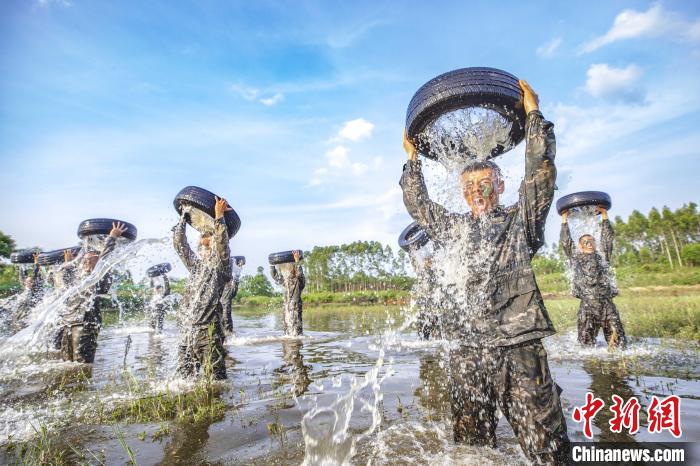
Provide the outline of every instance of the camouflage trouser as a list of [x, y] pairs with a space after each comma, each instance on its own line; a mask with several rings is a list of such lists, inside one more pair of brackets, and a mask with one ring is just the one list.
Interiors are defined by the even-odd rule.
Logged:
[[64, 361], [71, 361], [85, 363], [94, 363], [97, 346], [97, 338], [100, 330], [100, 326], [96, 324], [85, 323], [81, 325], [75, 325], [68, 327], [64, 327], [61, 336], [61, 344], [60, 346], [61, 356]]
[[607, 299], [595, 300], [581, 300], [580, 306], [578, 312], [578, 340], [581, 345], [589, 346], [594, 345], [600, 329], [602, 328], [605, 339], [608, 344], [611, 344], [611, 338], [615, 340], [612, 344], [624, 349], [626, 345], [626, 338], [620, 316], [611, 298]]
[[158, 333], [162, 332], [166, 308], [164, 304], [160, 303], [152, 306], [151, 310], [150, 323], [150, 327]]
[[210, 367], [212, 372], [214, 379], [221, 380], [227, 378], [225, 363], [226, 351], [224, 347], [224, 333], [221, 324], [217, 322], [213, 324], [211, 335], [209, 326], [196, 326], [183, 331], [189, 332], [181, 343], [178, 348], [178, 374], [183, 377], [192, 377], [198, 374], [201, 369]]
[[463, 346], [450, 352], [450, 397], [453, 419], [454, 441], [470, 444], [496, 446], [497, 406], [509, 422], [526, 456], [536, 464], [561, 464], [566, 462], [569, 443], [565, 421], [559, 398], [560, 389], [553, 381], [548, 367], [547, 354], [540, 340], [532, 340], [521, 344], [507, 347], [476, 348]]
[[297, 303], [285, 303], [284, 309], [283, 324], [284, 334], [288, 336], [299, 336], [303, 335], [303, 325], [302, 314], [303, 310], [301, 302]]

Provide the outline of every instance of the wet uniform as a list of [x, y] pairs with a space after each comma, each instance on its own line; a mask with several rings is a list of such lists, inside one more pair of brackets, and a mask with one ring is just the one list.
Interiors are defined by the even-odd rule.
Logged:
[[[153, 288], [153, 295], [149, 304], [151, 316], [150, 317], [150, 327], [158, 333], [162, 332], [165, 314], [167, 309], [165, 298], [171, 294], [169, 279], [166, 274], [163, 274], [158, 277], [154, 277], [150, 279], [151, 288]], [[159, 278], [162, 278], [163, 282], [161, 283], [158, 282]]]
[[234, 272], [232, 272], [232, 279], [228, 282], [224, 288], [221, 299], [221, 303], [223, 308], [224, 328], [229, 335], [233, 332], [232, 311], [232, 301], [237, 294], [239, 285], [240, 275], [240, 269], [238, 269]]
[[276, 266], [271, 266], [270, 271], [273, 280], [284, 288], [284, 306], [283, 327], [285, 335], [294, 336], [299, 336], [303, 334], [302, 309], [303, 306], [301, 294], [305, 286], [305, 278], [303, 268], [299, 264], [290, 264], [293, 268], [294, 272], [287, 274], [282, 274]]
[[[77, 272], [76, 268], [73, 264], [73, 262], [69, 262], [60, 265], [57, 270], [53, 271], [54, 288], [58, 291], [62, 291], [74, 286]], [[59, 325], [57, 330], [53, 339], [53, 345], [56, 350], [60, 350], [62, 346], [62, 342], [64, 330], [63, 326]]]
[[[496, 406], [506, 416], [526, 455], [536, 463], [553, 464], [563, 461], [568, 453], [568, 437], [559, 397], [560, 389], [552, 380], [541, 338], [552, 335], [555, 331], [546, 311], [531, 265], [531, 259], [544, 242], [545, 221], [554, 195], [556, 174], [554, 159], [556, 150], [553, 125], [544, 120], [539, 110], [528, 113], [526, 124], [526, 158], [525, 177], [520, 187], [518, 203], [507, 208], [500, 207], [476, 219], [471, 214], [452, 213], [430, 199], [424, 181], [419, 160], [408, 160], [401, 181], [405, 204], [409, 213], [439, 246], [458, 241], [467, 249], [469, 258], [482, 273], [474, 274], [464, 286], [467, 291], [477, 288], [484, 290], [483, 296], [466, 310], [452, 309], [450, 322], [443, 320], [444, 332], [459, 345], [450, 351], [450, 393], [455, 441], [495, 446]], [[464, 320], [464, 311], [477, 311], [478, 317]], [[488, 251], [487, 257], [480, 259], [479, 251]]]
[[226, 285], [231, 279], [231, 271], [229, 241], [227, 228], [223, 218], [215, 221], [212, 239], [212, 255], [206, 259], [197, 257], [188, 244], [185, 234], [186, 223], [183, 217], [174, 229], [174, 246], [178, 254], [190, 273], [190, 277], [180, 307], [180, 313], [184, 313], [182, 321], [181, 336], [179, 347], [178, 374], [187, 377], [196, 375], [205, 363], [210, 362], [214, 379], [226, 379], [223, 319], [223, 309], [221, 303], [221, 296]]
[[31, 311], [39, 302], [43, 298], [45, 289], [44, 290], [45, 282], [38, 264], [34, 264], [29, 279], [31, 282], [19, 296], [15, 304], [14, 310], [11, 317], [10, 325], [13, 331], [19, 331], [28, 324], [27, 319]]
[[441, 334], [440, 329], [440, 316], [438, 310], [440, 303], [435, 299], [434, 292], [435, 280], [434, 271], [430, 264], [431, 258], [425, 258], [421, 261], [420, 257], [414, 257], [417, 251], [410, 254], [411, 260], [416, 276], [416, 283], [414, 291], [416, 298], [415, 305], [417, 308], [416, 324], [419, 337], [425, 341], [431, 338], [440, 338]]
[[[86, 363], [93, 363], [97, 346], [97, 340], [102, 321], [100, 305], [100, 296], [108, 292], [112, 283], [111, 273], [107, 273], [93, 285], [67, 298], [64, 311], [60, 313], [60, 346], [62, 360]], [[83, 270], [78, 274], [77, 264], [69, 263], [62, 267], [64, 276], [82, 279], [91, 274]], [[116, 239], [109, 235], [105, 240], [104, 247], [98, 259], [98, 263], [111, 253], [116, 245]]]
[[578, 312], [578, 342], [583, 345], [594, 345], [598, 332], [602, 328], [606, 342], [610, 344], [614, 334], [616, 334], [614, 344], [623, 348], [626, 344], [626, 338], [620, 316], [612, 299], [618, 294], [609, 264], [611, 258], [614, 239], [614, 231], [608, 219], [601, 222], [601, 236], [600, 241], [601, 251], [588, 254], [583, 253], [574, 245], [568, 224], [563, 222], [561, 229], [560, 242], [573, 270], [572, 294], [581, 300]]

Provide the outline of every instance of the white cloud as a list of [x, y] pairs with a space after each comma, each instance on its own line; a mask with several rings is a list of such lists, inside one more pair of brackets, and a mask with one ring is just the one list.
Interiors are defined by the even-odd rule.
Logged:
[[639, 85], [639, 80], [642, 74], [641, 69], [633, 63], [624, 68], [616, 68], [612, 67], [607, 64], [592, 64], [587, 71], [587, 80], [585, 86], [586, 91], [594, 97], [615, 100], [640, 101], [643, 97], [643, 93]]
[[536, 51], [537, 56], [541, 58], [549, 58], [554, 56], [562, 42], [562, 40], [560, 37], [556, 37], [542, 45], [537, 48]]
[[262, 94], [268, 94], [256, 88], [240, 84], [233, 84], [229, 86], [229, 90], [237, 94], [245, 100], [253, 102], [258, 102], [266, 106], [273, 106], [280, 102], [284, 99], [284, 94], [279, 91], [268, 97], [262, 97]]
[[348, 155], [348, 149], [341, 145], [339, 145], [326, 152], [326, 157], [328, 160], [328, 164], [330, 167], [341, 168], [347, 167], [349, 164]]
[[651, 38], [664, 36], [678, 40], [685, 40], [696, 41], [700, 40], [700, 19], [688, 20], [677, 13], [666, 10], [657, 2], [646, 11], [642, 12], [630, 9], [624, 10], [616, 16], [612, 27], [604, 34], [582, 45], [580, 53], [589, 53], [599, 48], [617, 41], [638, 38]]
[[338, 134], [340, 138], [356, 141], [371, 136], [372, 132], [374, 128], [374, 124], [362, 118], [347, 121], [340, 130]]
[[282, 101], [284, 97], [285, 96], [281, 93], [277, 93], [272, 96], [272, 97], [260, 99], [260, 101], [263, 105], [268, 106], [273, 106]]

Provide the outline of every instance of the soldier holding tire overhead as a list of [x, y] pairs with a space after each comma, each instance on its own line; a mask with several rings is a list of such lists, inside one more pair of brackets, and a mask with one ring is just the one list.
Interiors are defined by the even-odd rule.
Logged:
[[[60, 327], [59, 331], [61, 356], [63, 360], [93, 364], [97, 347], [97, 339], [101, 326], [102, 320], [99, 295], [107, 293], [111, 286], [112, 280], [111, 274], [107, 271], [94, 284], [71, 296], [66, 300], [64, 312], [59, 312], [60, 320]], [[101, 253], [86, 248], [78, 265], [73, 259], [64, 265], [64, 272], [78, 280], [82, 280], [92, 274], [96, 266], [114, 251], [118, 238], [123, 237], [132, 240], [136, 238], [136, 228], [129, 223], [108, 219], [90, 219], [81, 223], [78, 230], [79, 236], [84, 240], [90, 237], [101, 237], [108, 233], [104, 241]], [[68, 255], [64, 259], [71, 259]]]
[[[557, 201], [557, 209], [562, 217], [560, 243], [573, 272], [572, 281], [572, 294], [581, 300], [577, 318], [578, 340], [581, 345], [588, 346], [594, 345], [599, 332], [602, 328], [606, 342], [611, 347], [625, 348], [626, 344], [626, 337], [619, 313], [613, 301], [618, 292], [610, 267], [614, 238], [614, 231], [608, 217], [608, 210], [611, 206], [610, 197], [605, 193], [594, 191], [586, 191], [564, 196]], [[580, 236], [575, 245], [569, 226], [569, 215], [572, 210], [592, 205], [601, 216], [600, 245], [596, 244], [595, 237], [589, 231]]]
[[150, 327], [157, 333], [161, 333], [163, 329], [164, 318], [167, 308], [165, 299], [170, 295], [170, 282], [167, 274], [172, 268], [171, 264], [166, 262], [152, 266], [146, 271], [149, 277], [150, 287], [152, 290], [152, 295], [148, 306], [150, 315]]
[[[181, 314], [181, 333], [178, 351], [178, 374], [184, 377], [194, 377], [201, 371], [211, 371], [211, 375], [216, 379], [226, 379], [224, 337], [224, 319], [221, 298], [225, 287], [231, 279], [231, 264], [229, 239], [235, 235], [240, 227], [240, 219], [227, 201], [202, 188], [190, 186], [180, 191], [174, 201], [175, 207], [182, 217], [173, 230], [173, 241], [175, 249], [190, 274], [179, 310]], [[186, 237], [186, 227], [188, 223], [200, 232], [198, 255], [190, 248]]]
[[301, 250], [294, 250], [270, 254], [269, 258], [271, 275], [274, 281], [284, 289], [284, 305], [283, 326], [284, 334], [288, 336], [301, 336], [303, 333], [303, 323], [302, 319], [303, 305], [301, 294], [305, 286], [305, 276], [300, 262], [303, 257]]
[[[496, 443], [497, 409], [505, 415], [527, 457], [535, 464], [562, 464], [567, 460], [569, 441], [559, 396], [560, 389], [553, 381], [548, 365], [547, 354], [541, 339], [555, 333], [532, 269], [531, 258], [543, 244], [545, 223], [554, 196], [556, 173], [554, 161], [556, 150], [553, 126], [539, 111], [537, 95], [526, 82], [499, 70], [466, 68], [435, 78], [417, 91], [409, 107], [403, 145], [408, 155], [400, 183], [407, 212], [441, 249], [454, 248], [457, 254], [469, 256], [469, 266], [486, 272], [456, 277], [455, 285], [473, 300], [457, 301], [443, 330], [452, 343], [449, 353], [450, 400], [455, 442], [494, 447]], [[525, 175], [520, 187], [518, 200], [513, 206], [500, 206], [500, 196], [504, 191], [504, 181], [498, 166], [490, 160], [467, 159], [461, 174], [461, 192], [471, 212], [453, 212], [431, 200], [425, 183], [418, 151], [429, 157], [416, 143], [414, 121], [421, 119], [425, 122], [446, 111], [483, 104], [509, 109], [504, 115], [514, 115], [513, 128], [522, 120], [524, 132], [517, 137], [525, 139]], [[495, 156], [521, 141], [496, 146], [489, 156]]]

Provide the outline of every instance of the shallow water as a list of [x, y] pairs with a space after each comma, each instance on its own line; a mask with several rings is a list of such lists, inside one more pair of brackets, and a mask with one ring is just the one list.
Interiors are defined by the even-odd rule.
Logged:
[[[79, 364], [59, 362], [51, 352], [24, 357], [15, 355], [0, 362], [0, 443], [31, 438], [34, 427], [44, 424], [76, 447], [104, 453], [107, 464], [123, 464], [128, 458], [117, 438], [120, 433], [133, 450], [139, 464], [300, 464], [304, 459], [305, 445], [301, 419], [314, 407], [325, 408], [349, 393], [352, 380], [364, 381], [367, 373], [377, 367], [377, 378], [356, 391], [348, 420], [349, 431], [334, 440], [358, 440], [351, 463], [394, 464], [526, 464], [505, 418], [498, 425], [500, 447], [495, 450], [454, 445], [451, 439], [448, 398], [438, 342], [420, 342], [412, 332], [406, 332], [380, 346], [375, 337], [387, 328], [399, 328], [402, 319], [398, 307], [330, 307], [308, 309], [304, 316], [305, 334], [304, 338], [282, 338], [280, 310], [234, 308], [236, 336], [227, 338], [229, 376], [221, 396], [227, 407], [225, 417], [214, 423], [171, 424], [170, 434], [154, 439], [162, 423], [87, 425], [74, 421], [82, 414], [98, 410], [99, 402], [108, 405], [133, 396], [121, 381], [124, 363], [135, 378], [151, 381], [153, 391], [187, 391], [187, 383], [171, 378], [175, 366], [177, 335], [174, 321], [167, 320], [163, 335], [153, 335], [145, 321], [137, 318], [120, 324], [109, 314], [100, 337], [96, 361], [90, 372]], [[626, 352], [610, 353], [601, 341], [596, 349], [579, 349], [571, 332], [545, 339], [554, 380], [564, 389], [562, 398], [571, 440], [583, 440], [582, 427], [571, 420], [572, 407], [582, 405], [586, 391], [592, 391], [609, 405], [610, 395], [638, 396], [645, 412], [650, 395], [680, 395], [684, 439], [700, 438], [700, 370], [697, 347], [650, 339], [634, 340]], [[671, 434], [647, 434], [644, 415], [640, 432], [633, 436], [609, 433], [604, 409], [593, 421], [596, 440], [644, 441], [673, 441]], [[324, 432], [332, 426], [334, 413], [321, 410], [307, 425], [307, 436]], [[0, 448], [0, 463], [9, 462], [13, 457]], [[377, 365], [379, 350], [384, 350], [383, 364]], [[371, 429], [376, 414], [381, 414], [379, 425]], [[125, 357], [126, 339], [132, 339]], [[381, 393], [373, 392], [380, 380]]]

